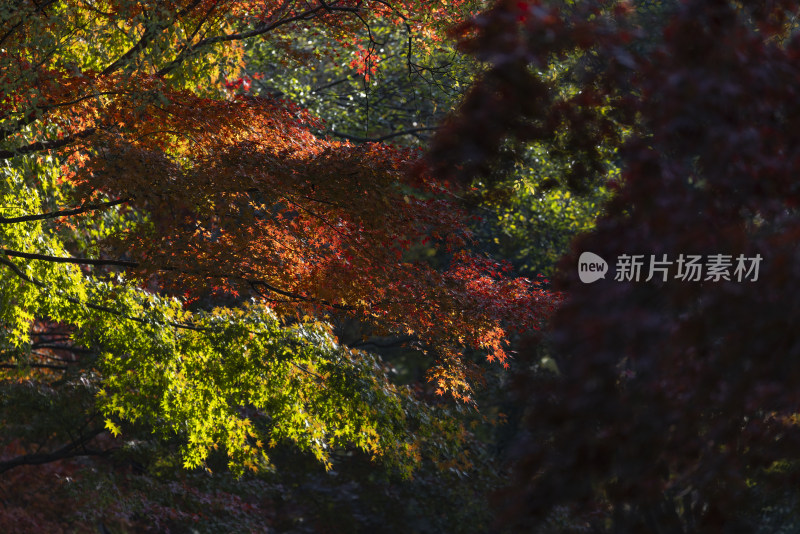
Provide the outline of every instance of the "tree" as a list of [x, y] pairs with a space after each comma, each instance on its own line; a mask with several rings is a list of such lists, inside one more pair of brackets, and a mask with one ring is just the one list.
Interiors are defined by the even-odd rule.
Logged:
[[[373, 64], [367, 74], [342, 60], [353, 54], [345, 45], [331, 46], [334, 41], [328, 33], [317, 29], [302, 32], [302, 38], [288, 39], [284, 46], [266, 40], [248, 43], [245, 49], [245, 77], [228, 82], [232, 90], [259, 95], [268, 94], [296, 102], [324, 121], [322, 125], [326, 134], [355, 142], [385, 141], [406, 146], [420, 146], [427, 140], [447, 113], [452, 111], [478, 69], [476, 65], [454, 49], [450, 39], [434, 43], [431, 50], [421, 53], [416, 46], [408, 49], [409, 31], [405, 26], [376, 21], [371, 24], [367, 40]], [[298, 56], [314, 55], [309, 68], [299, 69], [286, 68], [287, 58], [285, 46], [294, 47]]]
[[[237, 76], [246, 39], [272, 39], [278, 44], [305, 27], [319, 27], [344, 42], [371, 20], [401, 20], [410, 34], [435, 37], [457, 9], [420, 10], [415, 4], [191, 1], [181, 2], [10, 2], [0, 8], [1, 157], [4, 162], [0, 315], [2, 321], [5, 452], [0, 471], [83, 455], [106, 454], [104, 427], [114, 434], [143, 428], [179, 445], [185, 467], [216, 466], [219, 450], [232, 471], [267, 469], [269, 447], [289, 441], [327, 465], [339, 450], [356, 447], [407, 473], [420, 461], [420, 442], [444, 452], [459, 445], [464, 428], [408, 388], [395, 386], [378, 357], [339, 345], [324, 320], [343, 315], [374, 324], [382, 332], [400, 332], [435, 359], [429, 376], [438, 392], [468, 402], [475, 371], [460, 355], [465, 346], [483, 350], [490, 360], [506, 360], [506, 330], [536, 328], [557, 298], [526, 279], [510, 277], [504, 265], [465, 251], [471, 236], [452, 190], [456, 184], [434, 178], [419, 162], [418, 152], [374, 144], [354, 145], [317, 136], [320, 121], [291, 102], [233, 94], [224, 84]], [[450, 267], [441, 271], [408, 257], [409, 248], [426, 241], [447, 252]], [[22, 407], [51, 413], [32, 424], [19, 417]], [[369, 71], [369, 54], [355, 55]]]
[[[562, 261], [559, 282], [569, 296], [554, 318], [551, 338], [559, 373], [538, 376], [535, 389], [525, 381], [517, 391], [529, 402], [528, 435], [514, 468], [515, 482], [504, 495], [504, 514], [523, 531], [552, 531], [566, 515], [568, 528], [621, 532], [730, 532], [756, 529], [764, 494], [775, 504], [797, 478], [797, 402], [798, 378], [796, 242], [798, 224], [796, 175], [800, 143], [792, 126], [798, 114], [796, 2], [745, 3], [688, 1], [677, 7], [657, 33], [642, 25], [634, 4], [620, 4], [611, 10], [593, 2], [563, 11], [533, 2], [502, 2], [464, 29], [465, 47], [492, 63], [482, 83], [468, 95], [461, 114], [440, 137], [433, 155], [450, 164], [468, 142], [481, 147], [484, 158], [474, 158], [460, 170], [468, 176], [499, 151], [504, 137], [525, 140], [550, 139], [566, 127], [569, 143], [592, 170], [596, 147], [608, 142], [620, 147], [622, 175], [597, 229], [573, 244], [573, 252]], [[577, 51], [590, 57], [577, 72], [581, 91], [563, 99], [540, 73], [547, 63]], [[624, 254], [672, 260], [668, 279], [614, 281], [614, 265]], [[704, 271], [699, 281], [676, 279], [680, 256], [699, 255], [705, 268], [715, 258], [732, 262], [727, 277], [717, 279]], [[589, 285], [578, 281], [577, 261], [585, 250], [599, 255], [611, 263], [611, 274]], [[734, 270], [741, 255], [748, 269], [760, 258], [759, 277]], [[628, 132], [620, 138], [612, 122], [623, 125]], [[502, 114], [499, 103], [522, 114]], [[532, 347], [528, 354], [534, 364], [537, 353]]]

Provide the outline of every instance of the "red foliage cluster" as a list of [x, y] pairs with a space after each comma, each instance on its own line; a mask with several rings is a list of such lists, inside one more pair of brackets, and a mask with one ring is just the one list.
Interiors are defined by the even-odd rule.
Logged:
[[[316, 137], [322, 123], [294, 104], [237, 94], [248, 89], [249, 78], [229, 79], [220, 98], [202, 98], [171, 78], [187, 62], [224, 44], [291, 30], [301, 23], [334, 29], [339, 41], [354, 39], [354, 28], [375, 17], [402, 21], [407, 30], [430, 36], [440, 32], [442, 24], [463, 19], [462, 1], [425, 10], [418, 0], [391, 5], [385, 2], [269, 2], [202, 0], [149, 3], [111, 2], [105, 11], [76, 5], [63, 16], [32, 6], [8, 32], [6, 47], [14, 53], [0, 73], [0, 84], [7, 88], [0, 112], [4, 124], [0, 137], [12, 149], [0, 150], [0, 159], [57, 150], [66, 158], [65, 178], [77, 187], [76, 202], [86, 206], [104, 195], [148, 215], [153, 226], [131, 231], [105, 250], [127, 259], [111, 263], [124, 266], [139, 265], [139, 274], [156, 276], [176, 292], [211, 287], [219, 293], [261, 295], [282, 312], [295, 314], [299, 306], [314, 312], [345, 312], [383, 325], [388, 330], [414, 334], [450, 370], [440, 379], [462, 399], [468, 395], [463, 366], [457, 355], [466, 346], [488, 350], [491, 359], [505, 360], [505, 331], [510, 324], [536, 327], [557, 299], [535, 285], [506, 276], [486, 275], [480, 261], [462, 252], [470, 247], [466, 215], [447, 183], [426, 172], [411, 174], [419, 154], [378, 144], [353, 145]], [[126, 51], [82, 69], [76, 61], [60, 58], [75, 37], [81, 51], [86, 38], [72, 25], [86, 15], [113, 35], [157, 14], [137, 42]], [[457, 265], [444, 273], [421, 261], [410, 261], [410, 249], [427, 239], [446, 255], [458, 255]], [[25, 42], [23, 28], [48, 28], [64, 32], [64, 50], [39, 51], [37, 37]], [[362, 48], [355, 59], [366, 75], [376, 61]], [[168, 28], [195, 27], [189, 36]], [[33, 63], [26, 57], [41, 53], [42, 60]]]
[[[317, 121], [295, 106], [243, 95], [231, 101], [215, 101], [161, 89], [169, 104], [136, 109], [121, 98], [111, 118], [120, 126], [110, 133], [98, 132], [82, 142], [89, 155], [73, 179], [87, 194], [100, 189], [151, 213], [154, 224], [151, 234], [138, 229], [117, 243], [119, 253], [140, 261], [144, 274], [154, 274], [172, 287], [217, 287], [241, 294], [255, 291], [270, 300], [276, 308], [291, 313], [298, 307], [343, 311], [419, 337], [452, 366], [462, 345], [487, 348], [490, 360], [505, 360], [505, 329], [510, 325], [523, 329], [535, 328], [557, 298], [529, 281], [509, 277], [505, 269], [463, 252], [471, 239], [466, 215], [444, 183], [409, 172], [418, 159], [415, 152], [377, 144], [354, 145], [315, 137], [310, 131]], [[442, 273], [423, 262], [406, 260], [407, 250], [425, 240], [455, 256], [451, 270]], [[193, 142], [175, 142], [176, 131]], [[136, 135], [117, 135], [123, 129]]]

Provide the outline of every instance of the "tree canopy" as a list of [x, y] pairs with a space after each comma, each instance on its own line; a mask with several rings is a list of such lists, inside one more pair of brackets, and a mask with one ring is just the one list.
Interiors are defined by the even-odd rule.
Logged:
[[[250, 90], [253, 81], [276, 71], [268, 62], [277, 57], [292, 88], [323, 64], [375, 83], [379, 61], [392, 55], [422, 73], [421, 58], [437, 54], [447, 29], [477, 7], [461, 2], [423, 8], [420, 2], [254, 2], [193, 0], [173, 2], [7, 2], [0, 5], [0, 158], [1, 162], [0, 373], [0, 471], [9, 476], [2, 492], [24, 483], [33, 489], [25, 508], [6, 507], [1, 523], [16, 531], [63, 528], [37, 503], [62, 499], [71, 486], [52, 485], [53, 477], [68, 481], [79, 465], [63, 460], [92, 456], [133, 466], [129, 475], [117, 468], [75, 478], [110, 488], [115, 504], [90, 499], [68, 519], [79, 529], [99, 513], [101, 528], [166, 528], [204, 498], [213, 501], [221, 518], [232, 509], [225, 499], [256, 499], [262, 479], [243, 479], [237, 490], [224, 487], [224, 476], [213, 491], [194, 486], [180, 510], [168, 505], [170, 485], [137, 474], [140, 469], [188, 480], [173, 469], [175, 459], [187, 472], [274, 473], [274, 459], [304, 453], [328, 469], [360, 470], [357, 458], [371, 459], [392, 476], [408, 478], [424, 465], [462, 477], [465, 470], [477, 474], [481, 446], [458, 414], [474, 403], [473, 384], [480, 379], [475, 356], [507, 364], [510, 334], [539, 327], [558, 298], [538, 284], [512, 274], [508, 265], [477, 252], [469, 215], [458, 194], [463, 184], [433, 177], [417, 149], [331, 138], [321, 118], [287, 98], [304, 96]], [[390, 363], [371, 351], [388, 338], [426, 356], [429, 384], [400, 384]], [[331, 326], [346, 319], [362, 326], [362, 337], [345, 345]], [[423, 474], [414, 491], [431, 493], [431, 477]], [[439, 255], [436, 264], [416, 252], [421, 246]], [[394, 48], [377, 48], [390, 27]], [[403, 100], [396, 89], [386, 98]], [[142, 468], [143, 450], [152, 455]], [[254, 517], [265, 512], [254, 503]]]
[[[297, 70], [339, 60], [367, 81], [380, 54], [372, 28], [401, 26], [398, 54], [431, 54], [452, 24], [464, 18], [469, 5], [451, 4], [422, 9], [420, 3], [190, 1], [174, 2], [6, 2], [0, 6], [0, 155], [2, 162], [0, 236], [1, 441], [0, 472], [13, 474], [8, 484], [29, 484], [43, 500], [64, 498], [48, 479], [74, 472], [77, 464], [57, 463], [75, 457], [141, 458], [141, 450], [153, 452], [146, 471], [167, 472], [174, 452], [184, 469], [236, 474], [274, 472], [274, 459], [294, 450], [314, 458], [327, 469], [353, 464], [352, 454], [361, 454], [406, 479], [423, 465], [456, 474], [479, 472], [469, 454], [482, 448], [457, 412], [474, 403], [473, 386], [480, 378], [475, 356], [507, 364], [510, 334], [539, 328], [559, 297], [535, 282], [513, 275], [508, 265], [477, 252], [468, 210], [459, 197], [463, 184], [432, 176], [417, 149], [329, 138], [322, 120], [293, 101], [245, 89], [267, 49]], [[135, 529], [148, 516], [161, 529], [176, 517], [164, 484], [114, 469], [92, 479], [118, 496], [114, 504], [104, 504], [102, 525]], [[429, 385], [397, 383], [391, 365], [372, 352], [368, 335], [398, 340], [427, 358]], [[32, 499], [25, 509], [9, 507], [1, 522], [13, 530], [58, 528]], [[364, 325], [363, 339], [343, 345], [331, 325], [345, 319]], [[297, 42], [309, 31], [323, 48], [310, 55]], [[223, 502], [221, 494], [198, 489], [192, 498]], [[439, 255], [436, 264], [415, 252], [421, 245]], [[72, 519], [82, 529], [94, 512], [81, 512]], [[431, 481], [422, 475], [416, 491], [430, 492]], [[250, 480], [229, 498], [248, 496]], [[150, 495], [141, 496], [136, 484], [151, 485]], [[39, 472], [27, 467], [57, 464]]]
[[[437, 2], [365, 0], [255, 1], [26, 1], [0, 2], [0, 468], [0, 526], [15, 530], [183, 531], [190, 523], [207, 530], [318, 531], [729, 532], [795, 526], [800, 507], [797, 479], [797, 259], [798, 73], [800, 3], [788, 0], [752, 4], [722, 0], [603, 2], [517, 0]], [[577, 264], [588, 251], [611, 265], [605, 279], [583, 281]], [[54, 519], [52, 507], [84, 495], [67, 520]], [[476, 504], [505, 481], [492, 512]], [[689, 260], [705, 271], [694, 278], [683, 272]], [[426, 381], [409, 378], [422, 361]], [[736, 267], [744, 258], [752, 262], [746, 276]], [[89, 486], [109, 490], [89, 499]], [[625, 269], [641, 259], [639, 276]]]

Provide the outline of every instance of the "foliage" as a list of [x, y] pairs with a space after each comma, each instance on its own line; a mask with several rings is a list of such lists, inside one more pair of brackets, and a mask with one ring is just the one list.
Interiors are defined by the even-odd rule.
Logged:
[[[296, 69], [330, 61], [346, 49], [354, 52], [340, 61], [364, 76], [364, 83], [400, 78], [374, 71], [376, 38], [399, 38], [387, 29], [402, 25], [403, 44], [422, 57], [445, 55], [444, 30], [474, 7], [465, 1], [425, 7], [419, 2], [260, 2], [201, 0], [166, 2], [114, 0], [99, 2], [0, 2], [0, 244], [0, 471], [3, 475], [0, 526], [16, 531], [104, 530], [139, 531], [241, 529], [300, 528], [293, 517], [323, 518], [341, 506], [354, 510], [341, 528], [375, 529], [373, 510], [399, 508], [384, 532], [415, 518], [419, 532], [440, 532], [449, 519], [462, 516], [464, 528], [487, 524], [483, 508], [471, 505], [499, 480], [489, 452], [469, 427], [476, 356], [506, 363], [509, 333], [538, 328], [560, 297], [512, 274], [507, 264], [470, 252], [474, 239], [457, 186], [426, 171], [417, 150], [331, 140], [316, 115], [290, 101], [240, 91], [256, 54], [266, 51]], [[398, 335], [426, 357], [430, 387], [394, 384], [392, 370], [378, 355], [343, 345], [329, 327], [342, 320], [368, 324], [373, 335]], [[293, 477], [327, 498], [325, 511], [282, 486]], [[308, 29], [331, 49], [312, 59], [294, 44]], [[406, 117], [374, 116], [364, 135], [384, 135]], [[433, 120], [440, 94], [456, 91], [447, 81], [423, 107]], [[422, 246], [434, 249], [443, 262], [436, 267], [415, 252]], [[346, 496], [374, 491], [374, 499], [345, 506]], [[361, 49], [355, 35], [366, 30], [371, 36]], [[464, 404], [443, 406], [445, 392]], [[470, 475], [477, 487], [458, 485]], [[288, 80], [314, 79], [306, 72]], [[284, 493], [292, 501], [279, 511]]]
[[[480, 218], [477, 233], [493, 256], [510, 259], [517, 272], [530, 276], [543, 275], [552, 276], [558, 261], [569, 249], [570, 243], [575, 236], [591, 230], [605, 203], [611, 196], [608, 186], [599, 184], [586, 191], [576, 192], [565, 186], [557, 185], [557, 180], [570, 174], [543, 145], [534, 145], [526, 150], [526, 156], [519, 161], [505, 179], [495, 180], [487, 187], [480, 180], [475, 187], [475, 195], [482, 200], [477, 210]], [[609, 162], [608, 181], [618, 178], [619, 169]]]
[[277, 462], [288, 467], [272, 473], [248, 474], [236, 479], [223, 472], [213, 474], [161, 467], [159, 472], [145, 471], [138, 461], [164, 457], [163, 452], [142, 441], [109, 457], [54, 462], [41, 466], [25, 466], [11, 471], [0, 480], [0, 494], [4, 501], [0, 514], [4, 527], [13, 532], [63, 532], [107, 530], [111, 532], [303, 532], [423, 532], [490, 532], [485, 504], [479, 499], [483, 483], [491, 490], [497, 482], [490, 478], [465, 478], [448, 470], [424, 469], [412, 480], [388, 475], [366, 459], [356, 455], [340, 458], [335, 470], [325, 472], [312, 458], [276, 448]]
[[[574, 252], [562, 261], [559, 283], [570, 295], [556, 315], [551, 340], [559, 372], [541, 376], [538, 388], [527, 383], [517, 391], [529, 404], [528, 435], [514, 468], [515, 483], [503, 496], [506, 519], [526, 533], [568, 515], [566, 529], [623, 532], [734, 532], [754, 525], [751, 517], [794, 508], [793, 502], [759, 511], [752, 487], [782, 503], [797, 474], [798, 343], [793, 327], [797, 322], [797, 186], [798, 138], [792, 126], [798, 113], [796, 1], [749, 4], [721, 1], [684, 1], [655, 35], [641, 25], [632, 4], [619, 4], [610, 11], [591, 1], [563, 11], [534, 2], [502, 2], [463, 30], [466, 48], [492, 64], [481, 85], [473, 89], [450, 128], [461, 137], [442, 132], [433, 155], [441, 169], [476, 145], [482, 150], [457, 171], [468, 177], [500, 153], [505, 136], [520, 140], [552, 139], [557, 129], [568, 128], [568, 144], [586, 160], [585, 170], [600, 173], [598, 145], [620, 146], [622, 176], [614, 196], [594, 231], [574, 243]], [[762, 257], [757, 281], [704, 278], [696, 282], [678, 280], [614, 281], [613, 265], [623, 253], [676, 260], [683, 254]], [[588, 51], [595, 60], [580, 70], [580, 93], [563, 100], [536, 69], [577, 50]], [[613, 272], [593, 285], [579, 282], [576, 267], [579, 253], [593, 251], [611, 263]], [[620, 138], [614, 123], [627, 127], [627, 138]], [[542, 355], [530, 348], [531, 364]], [[503, 112], [499, 104], [518, 113]]]
[[[24, 37], [29, 40], [39, 27], [62, 32], [60, 46], [45, 57], [34, 39], [19, 57], [8, 57], [8, 157], [44, 149], [58, 149], [72, 161], [65, 177], [78, 186], [74, 197], [81, 203], [97, 202], [99, 192], [136, 210], [150, 214], [150, 224], [130, 226], [109, 243], [107, 251], [131, 258], [115, 264], [138, 268], [138, 275], [157, 276], [159, 284], [175, 289], [214, 284], [224, 291], [262, 295], [279, 311], [342, 311], [417, 335], [424, 344], [435, 345], [442, 358], [433, 376], [462, 399], [469, 395], [465, 372], [457, 357], [458, 345], [469, 344], [488, 349], [491, 358], [504, 360], [503, 325], [510, 317], [524, 328], [536, 326], [546, 296], [522, 279], [505, 280], [488, 260], [457, 252], [450, 271], [441, 273], [419, 263], [398, 261], [412, 244], [429, 239], [453, 254], [465, 246], [470, 234], [459, 220], [464, 214], [444, 195], [448, 186], [424, 176], [405, 178], [415, 154], [374, 145], [358, 146], [317, 138], [308, 130], [319, 126], [315, 118], [293, 105], [250, 96], [222, 100], [194, 94], [184, 87], [194, 59], [217, 43], [240, 40], [251, 33], [224, 33], [244, 4], [234, 3], [223, 13], [217, 3], [142, 14], [136, 6], [109, 20], [135, 28], [142, 16], [158, 17], [143, 29], [143, 44], [121, 43], [117, 25], [95, 27], [90, 50], [83, 30], [73, 31], [70, 17], [89, 14], [36, 12]], [[236, 22], [256, 24], [255, 34], [262, 35], [297, 21], [298, 13], [250, 13]], [[326, 26], [348, 25], [320, 6], [302, 15]], [[53, 83], [39, 89], [52, 103], [42, 105], [37, 97], [24, 97], [32, 79], [46, 75]], [[196, 23], [205, 37], [185, 36], [174, 25]], [[28, 135], [57, 137], [14, 146]], [[72, 71], [61, 64], [83, 60]], [[502, 299], [499, 306], [487, 306], [487, 299]], [[101, 72], [91, 71], [98, 63], [107, 65]], [[374, 16], [386, 15], [381, 7], [375, 7]], [[415, 306], [436, 299], [436, 306]]]
[[367, 41], [356, 45], [359, 54], [369, 49], [371, 65], [370, 73], [354, 70], [353, 65], [343, 64], [342, 59], [351, 54], [347, 42], [334, 47], [335, 41], [330, 34], [318, 29], [287, 38], [286, 46], [296, 47], [298, 57], [312, 55], [310, 68], [300, 70], [287, 67], [284, 46], [267, 41], [248, 43], [245, 47], [246, 64], [243, 78], [227, 82], [231, 90], [260, 95], [269, 94], [298, 103], [323, 120], [322, 127], [327, 134], [357, 142], [384, 140], [394, 143], [414, 146], [427, 139], [447, 113], [451, 112], [470, 83], [477, 68], [462, 55], [456, 52], [449, 41], [437, 42], [435, 48], [422, 55], [416, 46], [408, 47], [411, 36], [405, 27], [377, 22], [370, 24]]
[[[403, 431], [411, 424], [405, 419], [425, 416], [426, 408], [405, 392], [393, 387], [375, 356], [339, 347], [324, 326], [307, 323], [283, 328], [272, 311], [259, 304], [207, 312], [185, 310], [177, 299], [163, 298], [133, 287], [118, 276], [102, 280], [82, 274], [75, 265], [52, 262], [36, 262], [24, 271], [7, 259], [2, 288], [5, 354], [7, 377], [4, 401], [6, 430], [14, 429], [15, 411], [44, 411], [35, 423], [23, 421], [8, 438], [45, 439], [57, 430], [64, 434], [86, 425], [82, 420], [93, 411], [91, 397], [97, 393], [97, 407], [110, 418], [104, 423], [115, 435], [121, 431], [117, 421], [143, 422], [162, 433], [181, 436], [186, 467], [201, 466], [211, 450], [220, 447], [230, 456], [232, 469], [252, 468], [267, 461], [267, 444], [283, 440], [294, 441], [326, 463], [332, 448], [353, 445], [377, 455], [396, 450], [395, 463], [413, 466], [416, 454]], [[42, 232], [41, 221], [2, 225], [4, 244], [22, 250], [30, 241], [39, 245], [38, 251], [60, 257], [65, 254], [56, 236]], [[7, 201], [10, 205], [22, 192], [37, 212], [37, 190], [25, 188], [18, 175], [7, 173]], [[426, 425], [418, 421], [412, 426], [424, 434]], [[29, 328], [33, 317], [47, 318]]]

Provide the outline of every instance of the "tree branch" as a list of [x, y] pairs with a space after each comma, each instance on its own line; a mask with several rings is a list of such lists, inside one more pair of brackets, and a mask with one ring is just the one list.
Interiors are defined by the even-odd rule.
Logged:
[[394, 337], [387, 339], [372, 338], [365, 340], [356, 342], [348, 345], [351, 348], [362, 348], [368, 346], [373, 346], [377, 348], [388, 348], [393, 347], [411, 342], [419, 341], [418, 336], [403, 335], [401, 336]]
[[111, 201], [94, 204], [88, 204], [77, 208], [60, 210], [52, 212], [40, 214], [6, 218], [7, 217], [0, 217], [0, 224], [11, 224], [15, 223], [50, 219], [81, 214], [90, 211], [108, 208], [131, 201], [128, 197]]
[[140, 263], [122, 260], [109, 260], [69, 257], [59, 257], [41, 254], [21, 252], [8, 249], [0, 249], [0, 252], [9, 256], [30, 259], [46, 261], [57, 263], [66, 263], [92, 265], [102, 266], [103, 265], [108, 265], [126, 267], [138, 267]]
[[374, 138], [367, 138], [349, 135], [334, 131], [329, 133], [334, 136], [360, 143], [373, 142], [381, 142], [396, 137], [414, 134], [423, 131], [434, 131], [438, 129], [437, 127], [419, 127], [396, 132], [378, 137]]
[[17, 364], [9, 363], [0, 363], [0, 368], [7, 369], [16, 369], [39, 368], [46, 369], [65, 370], [69, 367], [65, 365], [60, 365], [37, 363], [21, 363]]
[[[107, 306], [97, 304], [87, 301], [82, 301], [74, 297], [64, 296], [65, 300], [73, 304], [84, 306], [90, 309], [107, 313], [129, 320], [143, 324], [152, 324], [145, 319], [128, 315]], [[48, 287], [45, 283], [24, 273], [12, 262], [5, 258], [0, 258], [0, 264], [7, 266], [20, 278], [39, 287], [44, 288]], [[210, 329], [187, 324], [172, 322], [168, 322], [167, 325], [172, 327], [200, 332], [208, 331]]]
[[184, 49], [181, 53], [168, 64], [156, 73], [157, 76], [164, 76], [182, 64], [187, 58], [200, 49], [219, 43], [241, 40], [265, 34], [281, 26], [300, 20], [307, 19], [317, 14], [319, 11], [324, 10], [329, 12], [336, 11], [357, 12], [358, 8], [326, 6], [322, 4], [318, 6], [307, 10], [294, 16], [279, 20], [270, 24], [262, 24], [248, 31], [206, 38], [199, 41], [196, 44]]
[[78, 456], [98, 456], [108, 454], [109, 450], [95, 450], [87, 449], [86, 446], [90, 441], [100, 434], [104, 432], [104, 429], [96, 429], [87, 435], [75, 440], [52, 452], [39, 454], [29, 454], [17, 457], [10, 460], [0, 462], [0, 473], [2, 473], [19, 466], [28, 465], [39, 465]]
[[13, 157], [30, 153], [41, 151], [50, 150], [63, 147], [78, 139], [90, 136], [95, 132], [95, 128], [90, 128], [62, 139], [51, 141], [43, 141], [35, 142], [25, 146], [14, 149], [0, 151], [0, 160], [9, 159]]
[[0, 45], [2, 45], [8, 37], [22, 25], [26, 20], [26, 18], [31, 16], [36, 13], [40, 12], [44, 12], [44, 9], [55, 3], [58, 0], [48, 0], [36, 5], [36, 9], [32, 13], [28, 13], [27, 16], [20, 17], [20, 20], [9, 29], [0, 39]]
[[131, 48], [116, 60], [105, 68], [100, 74], [104, 76], [112, 73], [128, 63], [154, 39], [164, 30], [174, 23], [174, 22], [187, 14], [201, 3], [203, 0], [195, 0], [194, 2], [176, 14], [172, 21], [168, 23], [155, 24], [144, 32], [140, 40]]
[[317, 303], [336, 309], [347, 310], [351, 311], [355, 309], [354, 307], [329, 302], [323, 299], [317, 299], [292, 292], [280, 289], [260, 280], [247, 280], [252, 289], [261, 296], [268, 299], [270, 298], [257, 288], [262, 287], [268, 291], [274, 293], [291, 298], [295, 300], [304, 302]]

